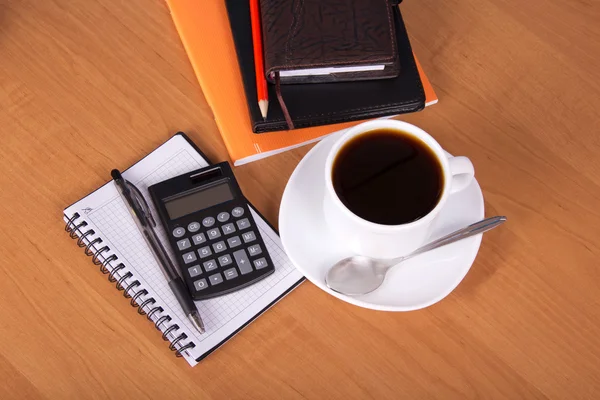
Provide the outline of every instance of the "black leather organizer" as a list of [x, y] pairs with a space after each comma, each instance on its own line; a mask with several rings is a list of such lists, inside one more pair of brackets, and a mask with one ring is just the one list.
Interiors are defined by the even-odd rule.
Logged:
[[[419, 111], [425, 107], [425, 95], [409, 40], [399, 8], [394, 6], [396, 39], [401, 70], [398, 77], [390, 79], [312, 84], [295, 84], [281, 85], [281, 92], [293, 121], [295, 128], [301, 128], [388, 116]], [[226, 0], [226, 4], [247, 101], [253, 132], [258, 133], [288, 129], [285, 118], [277, 99], [274, 85], [268, 84], [269, 98], [269, 110], [267, 120], [263, 120], [257, 102], [249, 1]]]

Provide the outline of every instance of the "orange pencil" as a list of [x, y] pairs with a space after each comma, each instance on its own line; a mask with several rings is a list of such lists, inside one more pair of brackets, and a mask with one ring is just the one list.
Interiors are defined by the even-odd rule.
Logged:
[[259, 8], [259, 0], [250, 0], [251, 21], [254, 56], [255, 71], [258, 103], [263, 119], [266, 119], [268, 110], [269, 99], [268, 98], [267, 83], [265, 75], [263, 57], [261, 26], [261, 22]]

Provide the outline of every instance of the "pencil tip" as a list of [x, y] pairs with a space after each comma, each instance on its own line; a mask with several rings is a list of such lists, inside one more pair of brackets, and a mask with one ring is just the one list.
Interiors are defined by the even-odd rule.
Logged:
[[259, 100], [258, 104], [259, 106], [260, 111], [264, 121], [265, 119], [266, 121], [268, 111], [268, 107], [269, 103], [268, 100]]

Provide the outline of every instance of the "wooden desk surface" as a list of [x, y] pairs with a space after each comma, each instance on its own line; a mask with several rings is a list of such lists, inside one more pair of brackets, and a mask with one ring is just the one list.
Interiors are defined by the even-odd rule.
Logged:
[[[61, 209], [107, 181], [112, 167], [126, 168], [178, 130], [184, 130], [213, 160], [225, 160], [228, 156], [163, 1], [0, 0], [0, 382], [0, 398], [97, 398], [382, 399], [523, 398], [600, 399], [600, 156], [600, 111], [600, 3], [591, 1], [534, 0], [522, 2], [503, 0], [455, 1], [407, 0], [402, 7], [415, 51], [440, 96], [440, 103], [424, 112], [401, 117], [431, 132], [448, 151], [472, 158], [484, 193], [487, 215], [506, 214], [510, 222], [485, 236], [476, 263], [460, 286], [442, 302], [422, 311], [406, 313], [375, 312], [347, 305], [306, 283], [194, 369], [174, 357], [148, 320], [140, 317], [63, 231]], [[277, 224], [278, 206], [288, 177], [309, 146], [235, 169], [244, 192], [272, 223]]]

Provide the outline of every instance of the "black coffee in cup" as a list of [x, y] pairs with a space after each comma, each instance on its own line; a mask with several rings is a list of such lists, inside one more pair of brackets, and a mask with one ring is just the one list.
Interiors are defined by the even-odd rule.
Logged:
[[444, 186], [443, 168], [436, 154], [420, 139], [408, 133], [392, 129], [378, 129], [358, 135], [343, 145], [333, 161], [332, 176], [333, 186], [338, 197], [350, 211], [361, 218], [374, 223], [386, 225], [398, 225], [413, 222], [425, 216], [435, 208], [442, 194]]

